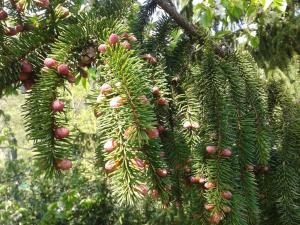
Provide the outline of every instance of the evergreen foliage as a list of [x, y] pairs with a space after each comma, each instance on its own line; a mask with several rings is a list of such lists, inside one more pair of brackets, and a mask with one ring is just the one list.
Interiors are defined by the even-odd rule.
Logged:
[[[36, 23], [36, 29], [10, 37], [3, 35], [6, 22], [1, 23], [1, 34], [0, 54], [5, 56], [0, 59], [0, 95], [20, 85], [18, 81], [20, 71], [24, 73], [24, 59], [33, 66], [30, 79], [23, 82], [27, 90], [27, 101], [23, 107], [28, 135], [34, 142], [35, 157], [42, 172], [48, 177], [56, 177], [72, 166], [62, 167], [61, 162], [69, 162], [76, 153], [71, 151], [75, 130], [70, 130], [71, 135], [58, 133], [59, 128], [68, 128], [68, 111], [72, 109], [64, 99], [72, 85], [90, 84], [89, 106], [94, 110], [98, 125], [97, 138], [100, 143], [96, 150], [97, 159], [94, 163], [106, 179], [111, 192], [117, 203], [124, 206], [143, 206], [143, 198], [150, 202], [161, 200], [152, 207], [160, 210], [166, 208], [157, 220], [153, 219], [153, 224], [199, 224], [250, 225], [287, 224], [296, 225], [300, 223], [299, 203], [300, 181], [299, 158], [300, 136], [299, 105], [295, 101], [296, 91], [286, 92], [286, 82], [275, 82], [272, 76], [264, 81], [255, 61], [248, 52], [231, 50], [223, 45], [215, 47], [216, 40], [207, 35], [204, 44], [182, 32], [173, 19], [166, 15], [149, 27], [150, 18], [157, 6], [157, 1], [148, 1], [140, 9], [139, 18], [133, 18], [137, 5], [135, 1], [107, 1], [94, 1], [90, 10], [80, 10], [76, 2], [62, 4], [69, 7], [72, 14], [66, 15], [61, 2], [53, 1]], [[24, 21], [36, 18], [34, 2], [28, 2], [25, 13], [16, 11], [16, 6], [9, 4], [5, 6], [12, 17]], [[64, 110], [55, 110], [52, 105], [55, 100], [65, 101]], [[191, 1], [182, 9], [187, 18], [192, 19]], [[58, 64], [51, 66], [42, 64], [46, 57], [55, 60]], [[295, 72], [295, 63], [291, 63], [291, 71]], [[288, 78], [296, 80], [294, 73]], [[136, 37], [129, 32], [136, 31]], [[64, 71], [59, 69], [63, 65]]]

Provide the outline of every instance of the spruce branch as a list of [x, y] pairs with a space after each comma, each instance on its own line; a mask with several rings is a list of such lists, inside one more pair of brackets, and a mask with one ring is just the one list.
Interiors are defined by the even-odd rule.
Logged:
[[44, 31], [36, 30], [31, 33], [24, 33], [20, 35], [21, 39], [13, 39], [5, 41], [3, 49], [0, 49], [0, 53], [5, 52], [4, 56], [0, 59], [0, 82], [1, 80], [0, 89], [0, 97], [3, 93], [3, 92], [11, 86], [15, 85], [17, 86], [18, 79], [20, 68], [20, 60], [27, 58], [28, 59], [32, 58], [34, 63], [37, 68], [40, 64], [40, 59], [44, 57], [45, 52], [49, 52], [49, 45], [54, 39], [52, 34]]
[[[158, 171], [166, 166], [164, 162], [159, 156], [159, 152], [161, 151], [156, 119], [154, 112], [154, 105], [158, 104], [150, 92], [151, 88], [150, 70], [147, 63], [141, 59], [137, 51], [125, 49], [121, 43], [112, 44], [106, 43], [107, 50], [100, 55], [101, 59], [98, 62], [98, 71], [100, 72], [101, 94], [97, 97], [98, 101], [95, 105], [102, 114], [100, 118], [99, 130], [104, 148], [108, 140], [116, 140], [117, 146], [111, 151], [104, 150], [97, 154], [104, 155], [104, 159], [106, 163], [112, 160], [120, 162], [113, 172], [106, 170], [109, 174], [111, 184], [113, 188], [113, 193], [121, 204], [132, 204], [136, 203], [138, 199], [146, 195], [149, 189], [157, 191], [164, 200], [166, 193], [166, 184], [168, 180], [167, 175], [160, 175]], [[103, 87], [109, 87], [109, 93], [103, 92]], [[115, 105], [115, 98], [120, 100]], [[148, 133], [154, 130], [154, 134]]]
[[[299, 117], [300, 111], [299, 106], [294, 103], [291, 97], [284, 89], [283, 85], [279, 83], [273, 82], [268, 87], [272, 89], [274, 96], [277, 101], [273, 108], [271, 109], [272, 115], [271, 125], [274, 133], [272, 146], [273, 148], [270, 172], [266, 174], [264, 178], [269, 181], [266, 187], [265, 192], [270, 194], [266, 196], [264, 200], [266, 203], [270, 202], [276, 206], [274, 210], [275, 217], [280, 221], [280, 224], [299, 224], [300, 220], [299, 209], [300, 208], [299, 201], [299, 169], [299, 162], [297, 161], [299, 157], [300, 137], [300, 122]], [[270, 204], [269, 207], [271, 209]]]

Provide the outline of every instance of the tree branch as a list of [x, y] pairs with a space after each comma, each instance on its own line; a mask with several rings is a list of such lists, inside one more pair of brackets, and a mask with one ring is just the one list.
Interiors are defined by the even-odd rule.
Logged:
[[[166, 12], [167, 12], [172, 19], [181, 27], [182, 27], [187, 34], [192, 38], [197, 38], [198, 42], [203, 45], [204, 43], [205, 45], [205, 41], [209, 36], [204, 32], [204, 28], [202, 33], [200, 29], [195, 26], [196, 25], [191, 24], [188, 20], [178, 13], [175, 6], [170, 1], [166, 0], [155, 0], [157, 4], [158, 5]], [[222, 45], [224, 44], [219, 45], [215, 43], [213, 45], [214, 53], [222, 57], [229, 53], [231, 53], [234, 51], [228, 46]]]
[[179, 14], [173, 4], [172, 4], [165, 0], [156, 0], [157, 4], [166, 12], [167, 12], [172, 19], [180, 26], [184, 29], [187, 34], [192, 37], [196, 37], [201, 41], [199, 42], [204, 43], [204, 37], [203, 37], [197, 32], [197, 28], [192, 24], [187, 21], [184, 17]]

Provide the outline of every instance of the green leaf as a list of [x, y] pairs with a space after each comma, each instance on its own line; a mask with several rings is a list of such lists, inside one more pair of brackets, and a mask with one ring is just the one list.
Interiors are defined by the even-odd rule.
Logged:
[[212, 23], [214, 17], [213, 8], [205, 6], [204, 4], [197, 4], [193, 9], [196, 20], [197, 21], [199, 21], [200, 20], [203, 26], [208, 28], [211, 27]]
[[232, 3], [225, 5], [224, 5], [228, 12], [229, 16], [233, 19], [238, 19], [244, 14], [243, 5], [238, 2], [236, 3]]
[[221, 39], [225, 36], [232, 33], [230, 32], [232, 31], [224, 30], [222, 31], [220, 31], [215, 34], [215, 36], [217, 39]]
[[257, 9], [258, 9], [257, 5], [253, 5], [253, 4], [249, 6], [246, 12], [247, 16], [250, 18], [255, 18], [255, 17], [257, 13]]
[[78, 85], [80, 82], [82, 77], [81, 77], [79, 74], [76, 78], [75, 84]]
[[87, 71], [90, 78], [91, 78], [95, 79], [96, 77], [96, 71], [97, 73], [96, 68], [91, 67], [87, 69], [89, 70]]
[[194, 14], [199, 13], [204, 7], [204, 5], [200, 3], [198, 4], [196, 4], [193, 8]]
[[263, 10], [266, 11], [271, 5], [273, 1], [274, 0], [262, 0], [261, 2], [263, 6]]
[[251, 36], [249, 37], [251, 46], [255, 49], [258, 47], [259, 43], [260, 42], [258, 37], [256, 35], [255, 37]]
[[285, 12], [287, 7], [287, 1], [285, 0], [274, 0], [274, 6], [279, 10], [282, 12]]
[[214, 16], [213, 11], [211, 9], [207, 9], [204, 14], [203, 16], [203, 20], [202, 23], [203, 21], [203, 26], [207, 27], [211, 27]]
[[83, 82], [81, 82], [83, 87], [87, 90], [89, 87], [89, 83], [86, 81], [88, 81], [87, 78], [83, 78], [82, 76], [81, 81]]
[[246, 35], [247, 35], [247, 39], [250, 41], [250, 45], [255, 49], [257, 48], [260, 42], [259, 37], [257, 36], [255, 36], [249, 32], [247, 32]]

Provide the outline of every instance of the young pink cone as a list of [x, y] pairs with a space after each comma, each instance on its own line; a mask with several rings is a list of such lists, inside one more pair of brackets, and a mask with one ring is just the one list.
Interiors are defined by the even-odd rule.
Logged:
[[223, 191], [222, 193], [221, 191], [221, 196], [223, 199], [230, 200], [232, 197], [233, 196], [231, 192], [229, 191]]
[[32, 71], [32, 67], [31, 62], [30, 64], [27, 60], [23, 60], [21, 63], [21, 71], [25, 73], [31, 73]]
[[0, 9], [0, 21], [3, 20], [7, 19], [8, 15], [6, 11], [2, 9]]
[[104, 150], [109, 153], [116, 149], [118, 147], [118, 143], [114, 140], [112, 139], [110, 139], [106, 141], [103, 147], [104, 147]]
[[166, 177], [168, 174], [168, 170], [164, 168], [159, 168], [161, 169], [157, 169], [156, 172], [158, 175], [158, 176], [162, 177]]
[[192, 122], [191, 126], [192, 126], [193, 129], [197, 129], [201, 127], [200, 126], [198, 122]]
[[226, 213], [230, 213], [231, 211], [231, 207], [226, 205], [225, 204], [222, 208], [223, 212]]
[[205, 209], [209, 211], [212, 211], [215, 207], [215, 205], [213, 204], [206, 203], [204, 206]]
[[157, 199], [159, 194], [159, 193], [157, 189], [153, 189], [151, 192], [151, 196], [153, 199]]
[[64, 102], [59, 100], [56, 100], [52, 102], [51, 107], [54, 112], [59, 112], [63, 111], [64, 107]]
[[17, 34], [17, 32], [15, 28], [13, 27], [7, 27], [5, 28], [4, 29], [4, 33], [8, 36], [13, 36]]
[[167, 100], [164, 98], [159, 98], [157, 102], [158, 104], [159, 105], [164, 106], [168, 105], [168, 100]]
[[214, 214], [210, 217], [209, 218], [208, 220], [210, 224], [219, 224], [221, 222], [222, 218], [222, 216], [220, 214], [216, 213]]
[[57, 139], [61, 139], [65, 138], [69, 136], [69, 130], [66, 128], [62, 127], [60, 128], [56, 128], [55, 131], [55, 136]]
[[116, 170], [118, 167], [120, 163], [119, 161], [111, 160], [110, 160], [105, 163], [105, 167], [104, 167], [107, 173], [110, 173]]
[[104, 95], [106, 95], [110, 93], [111, 91], [112, 93], [112, 88], [109, 84], [105, 83], [100, 87], [100, 93]]
[[66, 77], [69, 83], [75, 83], [76, 81], [76, 77], [73, 75], [69, 73]]
[[192, 123], [188, 121], [185, 121], [183, 125], [183, 128], [187, 129], [191, 129], [192, 127]]
[[154, 128], [150, 129], [146, 129], [147, 137], [148, 135], [149, 139], [154, 139], [158, 137], [159, 137], [159, 132], [157, 128]]
[[119, 41], [119, 36], [116, 34], [111, 34], [109, 38], [109, 43], [110, 45], [114, 45], [118, 43]]
[[35, 3], [36, 1], [36, 5], [42, 8], [48, 8], [50, 4], [49, 0], [36, 0]]
[[199, 183], [200, 179], [200, 177], [196, 176], [191, 176], [190, 178], [190, 182], [193, 184]]
[[62, 170], [68, 170], [72, 168], [72, 162], [70, 160], [64, 159], [62, 160], [56, 160], [56, 168]]
[[107, 48], [106, 44], [102, 44], [98, 47], [98, 51], [101, 53], [102, 53], [106, 52]]
[[21, 72], [19, 76], [19, 80], [22, 81], [28, 80], [29, 78], [29, 74], [22, 72]]
[[131, 46], [129, 42], [128, 41], [124, 41], [124, 43], [123, 41], [121, 45], [126, 49], [129, 50], [131, 49]]
[[123, 106], [123, 101], [124, 101], [122, 97], [118, 96], [113, 98], [110, 100], [110, 107], [113, 108], [121, 108], [119, 107]]
[[137, 40], [136, 36], [134, 35], [130, 35], [128, 38], [129, 41], [132, 42], [136, 42]]
[[160, 93], [160, 88], [158, 86], [154, 86], [152, 89], [152, 94], [155, 95], [159, 95]]
[[146, 196], [148, 193], [148, 187], [146, 185], [142, 184], [138, 185], [136, 185], [134, 189], [138, 192], [144, 196]]
[[60, 64], [59, 66], [58, 64], [57, 71], [58, 73], [64, 76], [67, 76], [69, 73], [69, 69], [68, 65], [64, 64]]
[[49, 68], [55, 68], [57, 65], [57, 61], [54, 59], [50, 58], [46, 58], [44, 61], [44, 65]]
[[122, 37], [126, 39], [130, 38], [129, 37], [129, 34], [126, 32], [122, 34]]
[[217, 146], [207, 146], [206, 148], [206, 152], [209, 154], [215, 154], [217, 150]]
[[23, 31], [24, 29], [23, 25], [21, 24], [17, 24], [15, 27], [16, 32], [18, 33]]
[[206, 182], [204, 185], [205, 188], [208, 189], [212, 189], [216, 187], [215, 183], [210, 182]]
[[130, 161], [134, 164], [133, 165], [140, 169], [144, 169], [145, 167], [145, 163], [142, 159], [138, 158], [135, 158]]
[[221, 154], [223, 157], [231, 157], [232, 155], [232, 151], [229, 149], [224, 149]]

